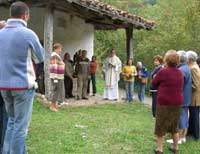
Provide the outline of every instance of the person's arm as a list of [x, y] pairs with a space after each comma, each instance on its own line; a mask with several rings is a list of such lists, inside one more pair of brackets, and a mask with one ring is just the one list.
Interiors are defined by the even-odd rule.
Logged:
[[66, 62], [65, 64], [65, 71], [66, 75], [72, 79], [73, 79], [72, 75], [68, 66]]
[[191, 72], [192, 76], [192, 89], [195, 90], [200, 86], [200, 79], [199, 70], [195, 69], [197, 68], [192, 68]]
[[159, 86], [161, 79], [163, 75], [162, 76], [162, 71], [161, 71], [159, 72], [158, 72], [156, 76], [155, 76], [151, 82], [151, 87], [153, 88], [157, 88]]
[[147, 68], [144, 67], [142, 70], [142, 77], [147, 78], [148, 78], [148, 72]]
[[115, 68], [115, 71], [121, 73], [122, 71], [122, 64], [120, 59], [118, 57], [118, 61], [117, 64]]
[[91, 63], [89, 59], [88, 60], [88, 75], [92, 74], [91, 73], [91, 70], [90, 72], [91, 68], [90, 67]]
[[57, 81], [58, 69], [58, 57], [57, 59], [56, 55], [52, 56], [51, 55], [50, 62], [50, 73], [51, 79], [55, 80], [55, 83]]
[[122, 75], [125, 76], [126, 76], [125, 67], [125, 65], [122, 69]]
[[137, 71], [135, 66], [133, 66], [133, 74], [131, 75], [136, 76], [137, 76]]
[[44, 49], [39, 41], [39, 39], [37, 35], [32, 31], [30, 30], [28, 35], [26, 36], [25, 37], [28, 42], [32, 52], [32, 58], [36, 64], [40, 63], [44, 61]]

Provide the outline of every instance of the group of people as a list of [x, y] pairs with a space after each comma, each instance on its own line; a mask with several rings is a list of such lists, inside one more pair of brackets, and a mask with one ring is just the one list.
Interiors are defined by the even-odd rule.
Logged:
[[[172, 143], [173, 145], [169, 147], [169, 150], [175, 154], [179, 153], [178, 152], [178, 144], [186, 143], [186, 137], [189, 136], [197, 140], [199, 139], [199, 117], [200, 95], [200, 69], [197, 63], [198, 61], [200, 64], [200, 59], [198, 59], [197, 53], [193, 51], [181, 51], [169, 50], [165, 55], [163, 60], [163, 57], [159, 55], [154, 56], [153, 60], [155, 67], [151, 74], [150, 90], [152, 97], [152, 114], [155, 119], [155, 132], [157, 144], [157, 148], [154, 150], [155, 154], [163, 154], [163, 137], [167, 132], [171, 133], [173, 139], [166, 140], [168, 143]], [[133, 101], [133, 94], [134, 80], [137, 85], [138, 89], [138, 98], [142, 103], [144, 100], [145, 88], [149, 75], [147, 68], [143, 66], [141, 62], [138, 62], [136, 68], [133, 64], [133, 61], [130, 57], [127, 61], [126, 65], [121, 68], [122, 65], [120, 59], [116, 55], [116, 51], [113, 49], [110, 54], [105, 60], [103, 64], [104, 84], [104, 99], [117, 100], [119, 96], [118, 87], [118, 83], [120, 79], [121, 74], [125, 83], [126, 96], [126, 100], [129, 102]]]
[[155, 133], [157, 140], [157, 147], [154, 152], [157, 154], [163, 154], [163, 139], [164, 135], [168, 132], [172, 134], [172, 139], [167, 140], [168, 143], [172, 143], [173, 145], [169, 147], [169, 150], [176, 154], [178, 153], [178, 144], [186, 143], [186, 137], [189, 136], [197, 140], [199, 139], [199, 117], [200, 95], [200, 69], [197, 63], [197, 56], [196, 52], [192, 51], [181, 51], [169, 50], [164, 57], [164, 64], [162, 56], [158, 55], [154, 57], [154, 62], [155, 66], [156, 66], [151, 75], [152, 81], [151, 80], [152, 103], [152, 113], [155, 118]]
[[113, 100], [118, 100], [119, 98], [119, 92], [118, 83], [120, 79], [120, 75], [123, 79], [125, 84], [126, 98], [127, 102], [132, 102], [134, 97], [134, 83], [136, 83], [138, 92], [138, 97], [139, 101], [143, 102], [144, 100], [145, 92], [145, 88], [148, 81], [148, 78], [149, 74], [147, 68], [143, 66], [142, 62], [137, 62], [137, 66], [136, 68], [133, 64], [133, 60], [132, 58], [128, 58], [127, 62], [123, 67], [121, 61], [117, 55], [115, 49], [112, 49], [108, 57], [104, 60], [102, 70], [104, 77], [104, 92], [103, 97], [104, 99]]
[[[29, 18], [29, 8], [24, 2], [14, 2], [10, 8], [10, 18], [6, 23], [0, 22], [0, 40], [1, 44], [0, 49], [0, 114], [0, 154], [26, 154], [26, 148], [25, 142], [32, 111], [33, 100], [37, 86], [35, 74], [34, 63], [42, 63], [37, 67], [42, 69], [44, 60], [44, 50], [36, 34], [31, 30], [27, 28], [27, 22]], [[162, 56], [158, 55], [154, 57], [155, 68], [151, 74], [152, 111], [152, 113], [155, 118], [155, 134], [157, 138], [157, 147], [154, 152], [157, 154], [163, 154], [163, 137], [169, 131], [172, 135], [173, 140], [168, 140], [169, 143], [173, 143], [172, 147], [168, 147], [173, 153], [177, 153], [179, 144], [186, 142], [186, 135], [190, 136], [197, 140], [199, 139], [199, 117], [200, 95], [200, 69], [197, 63], [197, 54], [193, 51], [180, 51], [170, 50], [165, 55], [163, 60]], [[84, 99], [88, 100], [87, 93], [90, 93], [89, 84], [91, 78], [94, 96], [96, 93], [96, 73], [98, 64], [94, 55], [91, 61], [87, 58], [87, 50], [81, 50], [75, 54], [72, 62], [69, 52], [64, 54], [64, 59], [61, 58], [62, 48], [62, 44], [56, 42], [53, 47], [54, 50], [51, 55], [50, 62], [51, 96], [51, 101], [50, 110], [58, 112], [57, 103], [62, 103], [65, 98], [73, 98], [72, 90], [73, 86], [73, 78], [77, 77], [77, 100]], [[121, 75], [125, 83], [126, 95], [127, 102], [133, 102], [133, 93], [134, 81], [138, 86], [138, 97], [141, 102], [144, 102], [145, 88], [149, 75], [147, 68], [143, 66], [141, 62], [138, 62], [136, 68], [133, 64], [133, 59], [129, 58], [123, 68], [120, 58], [117, 57], [115, 49], [112, 49], [109, 55], [103, 63], [102, 71], [104, 78], [104, 90], [103, 99], [114, 100], [119, 100], [119, 94], [118, 83]], [[38, 80], [44, 80], [44, 76], [39, 73]]]
[[64, 102], [64, 98], [74, 98], [72, 91], [73, 91], [73, 78], [77, 77], [77, 94], [76, 99], [78, 100], [83, 99], [87, 100], [88, 99], [87, 95], [89, 94], [90, 90], [90, 80], [92, 80], [92, 88], [93, 96], [95, 96], [96, 92], [96, 73], [98, 65], [96, 60], [96, 56], [92, 56], [92, 60], [90, 61], [87, 57], [87, 51], [85, 50], [80, 50], [77, 55], [77, 52], [74, 57], [74, 63], [71, 59], [69, 53], [65, 53], [63, 61], [61, 57], [62, 48], [62, 44], [56, 42], [53, 46], [54, 50], [51, 55], [50, 62], [50, 68], [51, 90], [51, 101], [50, 110], [57, 112], [58, 110], [57, 103], [59, 104], [58, 105], [63, 103]]

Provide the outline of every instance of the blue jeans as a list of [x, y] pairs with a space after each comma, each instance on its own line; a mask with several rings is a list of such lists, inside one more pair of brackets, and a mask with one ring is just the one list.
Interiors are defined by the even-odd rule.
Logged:
[[1, 91], [2, 97], [4, 98], [6, 110], [8, 115], [8, 121], [7, 128], [4, 141], [3, 150], [3, 154], [24, 154], [26, 153], [25, 144], [26, 136], [26, 132], [31, 117], [32, 111], [33, 99], [35, 94], [35, 90], [34, 89], [30, 89], [28, 90], [5, 90]]
[[128, 102], [133, 101], [133, 82], [129, 82], [127, 81], [125, 83], [126, 95], [127, 101], [130, 101]]
[[145, 92], [145, 84], [144, 84], [140, 82], [137, 83], [138, 87], [138, 97], [141, 102], [145, 101], [144, 100]]
[[1, 92], [0, 94], [0, 154], [2, 154], [2, 151], [4, 139], [7, 123], [7, 114], [5, 108], [5, 104], [2, 97]]
[[93, 94], [96, 94], [96, 77], [95, 73], [93, 73], [91, 74], [92, 86], [93, 90]]

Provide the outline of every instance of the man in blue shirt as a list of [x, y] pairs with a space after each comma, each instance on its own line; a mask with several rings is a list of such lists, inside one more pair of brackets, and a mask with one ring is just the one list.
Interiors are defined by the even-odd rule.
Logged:
[[[1, 92], [0, 94], [0, 154], [2, 154], [2, 151], [4, 139], [5, 132], [7, 123], [7, 114], [5, 108], [5, 104], [2, 97]], [[4, 21], [0, 21], [0, 28], [1, 30], [4, 26], [5, 27], [6, 22]]]
[[27, 28], [27, 22], [29, 18], [29, 8], [25, 3], [21, 2], [16, 2], [11, 5], [10, 10], [10, 14], [11, 18], [7, 22], [6, 26], [0, 30], [0, 40], [1, 44], [0, 49], [0, 88], [2, 96], [5, 102], [5, 105], [8, 116], [8, 121], [7, 128], [4, 141], [3, 150], [3, 154], [25, 154], [26, 150], [25, 148], [26, 132], [27, 127], [31, 117], [32, 111], [32, 106], [35, 93], [35, 88], [37, 88], [37, 84], [35, 81], [36, 79], [33, 65], [33, 61], [36, 63], [41, 63], [44, 59], [44, 50], [41, 45], [37, 36], [33, 31]]

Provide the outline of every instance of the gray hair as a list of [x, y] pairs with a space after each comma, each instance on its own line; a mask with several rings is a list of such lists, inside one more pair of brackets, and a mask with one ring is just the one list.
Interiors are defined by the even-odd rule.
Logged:
[[137, 66], [142, 66], [142, 62], [138, 61], [137, 64]]
[[196, 52], [192, 51], [188, 51], [186, 52], [187, 56], [189, 62], [196, 62], [198, 58], [198, 56]]
[[186, 63], [187, 61], [187, 55], [185, 51], [183, 50], [181, 50], [177, 52], [180, 58], [180, 63]]

